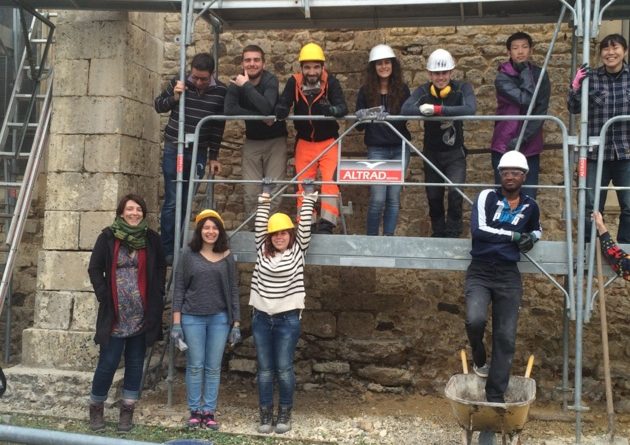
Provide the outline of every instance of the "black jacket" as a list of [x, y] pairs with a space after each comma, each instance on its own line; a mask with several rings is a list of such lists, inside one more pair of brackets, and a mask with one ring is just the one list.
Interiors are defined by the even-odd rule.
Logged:
[[[302, 74], [295, 74], [289, 78], [276, 106], [276, 116], [281, 119], [286, 118], [292, 106], [294, 115], [331, 115], [337, 117], [343, 117], [349, 112], [340, 83], [334, 76], [323, 70], [321, 81], [322, 89], [309, 103], [306, 97], [301, 93], [302, 83]], [[339, 126], [337, 121], [329, 120], [308, 121], [304, 120], [295, 120], [294, 125], [298, 138], [312, 142], [320, 142], [332, 138], [337, 138]]]
[[[88, 272], [99, 305], [94, 340], [96, 344], [106, 345], [109, 341], [114, 322], [115, 314], [111, 285], [111, 276], [115, 239], [112, 230], [107, 226], [99, 235], [93, 248], [89, 263]], [[162, 337], [162, 316], [164, 303], [165, 287], [166, 264], [161, 244], [160, 236], [152, 230], [148, 230], [146, 263], [147, 278], [146, 282], [147, 290], [147, 302], [145, 310], [145, 323], [144, 330], [147, 346], [149, 346]]]

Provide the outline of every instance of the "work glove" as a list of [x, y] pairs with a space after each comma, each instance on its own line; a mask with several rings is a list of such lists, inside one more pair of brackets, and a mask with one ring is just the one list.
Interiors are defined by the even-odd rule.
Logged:
[[305, 194], [311, 194], [315, 192], [315, 184], [314, 184], [312, 179], [305, 179], [302, 184], [303, 192]]
[[320, 106], [322, 110], [323, 115], [326, 116], [331, 116], [340, 117], [344, 114], [341, 111], [341, 107], [339, 106], [335, 106], [328, 104], [321, 104]]
[[382, 105], [380, 106], [374, 107], [366, 109], [360, 109], [355, 112], [355, 116], [360, 120], [372, 119], [381, 120], [385, 119], [389, 114]]
[[423, 104], [421, 105], [420, 105], [419, 109], [422, 115], [426, 116], [439, 115], [441, 114], [441, 108], [443, 108], [439, 105], [427, 104]]
[[520, 234], [519, 240], [517, 241], [517, 245], [520, 252], [525, 253], [529, 252], [533, 247], [536, 241], [537, 241], [537, 237], [532, 233], [526, 233], [528, 232]]
[[240, 332], [240, 327], [237, 326], [233, 326], [230, 331], [228, 337], [228, 342], [232, 348], [233, 347], [242, 341], [241, 330]]
[[585, 63], [577, 70], [574, 78], [572, 81], [571, 86], [572, 90], [577, 92], [581, 87], [581, 85], [584, 79], [588, 74], [590, 70], [590, 69], [587, 63]]
[[371, 118], [371, 114], [370, 109], [358, 109], [360, 110], [356, 110], [355, 115], [358, 120], [364, 120], [370, 118]]
[[506, 147], [506, 151], [511, 151], [516, 149], [518, 138], [512, 138], [508, 143]]
[[266, 177], [262, 179], [262, 193], [270, 195], [272, 193], [274, 186], [272, 179], [273, 178]]
[[178, 339], [184, 340], [184, 336], [181, 324], [177, 323], [172, 325], [170, 335], [171, 339], [175, 341], [180, 340]]
[[516, 70], [520, 73], [521, 72], [528, 67], [528, 63], [526, 62], [513, 62], [513, 65]]
[[283, 120], [287, 118], [289, 114], [289, 107], [282, 105], [278, 104], [275, 108], [275, 115], [277, 120]]

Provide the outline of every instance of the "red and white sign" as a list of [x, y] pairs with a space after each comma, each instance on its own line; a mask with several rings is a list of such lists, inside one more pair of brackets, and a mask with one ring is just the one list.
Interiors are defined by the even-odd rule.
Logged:
[[401, 160], [341, 160], [338, 173], [338, 181], [341, 183], [363, 182], [386, 183], [402, 183], [404, 179]]

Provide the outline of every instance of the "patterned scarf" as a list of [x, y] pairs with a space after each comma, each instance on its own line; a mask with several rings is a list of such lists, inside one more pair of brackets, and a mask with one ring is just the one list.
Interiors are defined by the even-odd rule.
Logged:
[[118, 216], [110, 227], [115, 237], [121, 241], [127, 248], [134, 250], [139, 250], [146, 247], [148, 225], [145, 218], [136, 226], [132, 226], [126, 223], [122, 218]]

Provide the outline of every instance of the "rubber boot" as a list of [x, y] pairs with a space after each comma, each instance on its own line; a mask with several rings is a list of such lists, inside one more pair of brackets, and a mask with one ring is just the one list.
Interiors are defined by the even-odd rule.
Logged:
[[89, 405], [89, 416], [90, 422], [89, 426], [92, 431], [100, 431], [105, 428], [104, 413], [104, 402], [97, 403], [91, 402]]
[[126, 432], [130, 431], [133, 427], [133, 415], [135, 407], [135, 404], [127, 404], [121, 401], [120, 410], [120, 414], [118, 426], [118, 432]]
[[273, 430], [272, 424], [273, 418], [273, 406], [262, 406], [259, 408], [260, 418], [260, 423], [257, 429], [258, 432], [262, 434], [270, 434]]
[[282, 434], [292, 429], [291, 428], [291, 412], [292, 406], [282, 406], [282, 404], [279, 408], [276, 426], [274, 431], [278, 434]]

